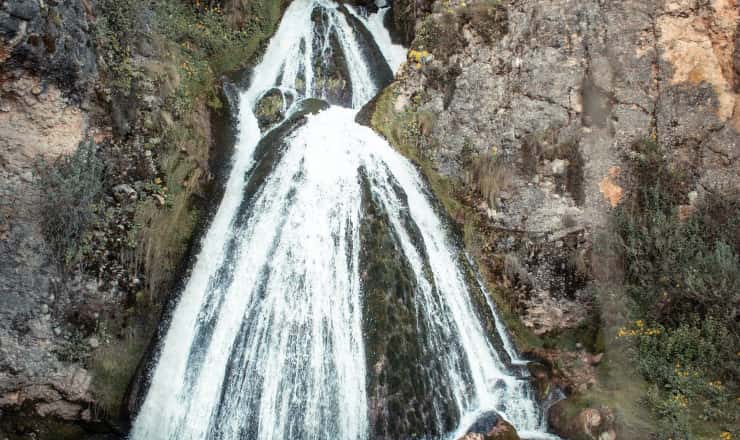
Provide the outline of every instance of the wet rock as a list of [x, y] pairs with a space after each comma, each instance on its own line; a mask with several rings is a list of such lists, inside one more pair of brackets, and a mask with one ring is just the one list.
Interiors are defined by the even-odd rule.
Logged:
[[[437, 438], [456, 427], [460, 417], [451, 394], [450, 385], [444, 380], [445, 368], [444, 363], [424, 355], [424, 336], [417, 321], [419, 317], [415, 300], [416, 279], [408, 263], [404, 258], [382, 205], [373, 199], [366, 181], [364, 184], [363, 210], [364, 217], [360, 230], [360, 265], [363, 269], [364, 288], [363, 315], [371, 318], [363, 321], [363, 333], [367, 350], [368, 389], [371, 431], [379, 438]], [[444, 431], [438, 432], [438, 425]]]
[[541, 402], [545, 401], [551, 392], [551, 373], [550, 368], [539, 362], [530, 362], [526, 365], [529, 371], [537, 394], [538, 400]]
[[78, 419], [83, 408], [78, 404], [60, 400], [49, 403], [41, 403], [36, 405], [36, 411], [39, 416], [44, 417], [50, 416], [57, 417], [63, 420], [73, 421]]
[[329, 57], [315, 57], [313, 61], [314, 83], [316, 94], [330, 103], [347, 107], [352, 107], [352, 85], [348, 62], [340, 44], [338, 35], [329, 25], [329, 13], [322, 7], [317, 7], [312, 12], [311, 17], [315, 24], [318, 37], [312, 41], [314, 53], [325, 53], [324, 47], [329, 47]]
[[372, 72], [373, 80], [379, 90], [388, 85], [393, 80], [394, 75], [386, 60], [372, 35], [360, 21], [360, 20], [348, 11], [346, 7], [342, 5], [337, 10], [343, 14], [352, 28], [353, 32], [363, 54], [363, 58], [368, 65], [369, 72]]
[[297, 108], [295, 112], [293, 117], [302, 117], [309, 114], [316, 114], [328, 108], [330, 104], [321, 99], [313, 98], [307, 98], [309, 99], [304, 99], [297, 103]]
[[519, 437], [514, 427], [493, 411], [488, 411], [479, 416], [475, 423], [469, 429], [465, 436], [462, 437], [458, 440], [519, 440]]
[[285, 97], [279, 89], [274, 88], [269, 90], [260, 98], [255, 106], [254, 113], [257, 118], [259, 128], [263, 132], [283, 120], [287, 107], [287, 103]]

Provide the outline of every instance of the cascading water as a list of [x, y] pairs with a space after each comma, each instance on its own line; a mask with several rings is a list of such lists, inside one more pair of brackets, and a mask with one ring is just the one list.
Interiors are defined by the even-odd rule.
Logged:
[[[131, 431], [132, 440], [243, 439], [292, 439], [456, 438], [482, 411], [495, 410], [514, 425], [523, 437], [546, 437], [543, 414], [533, 396], [528, 378], [514, 366], [520, 362], [492, 305], [484, 300], [482, 308], [472, 298], [488, 298], [470, 264], [451, 238], [417, 169], [370, 129], [354, 122], [357, 109], [377, 94], [399, 62], [399, 56], [380, 20], [326, 0], [293, 0], [253, 75], [249, 89], [240, 95], [239, 137], [224, 198], [203, 241], [193, 271], [174, 311], [147, 394]], [[280, 100], [280, 123], [268, 123], [254, 115], [262, 99], [275, 89]], [[480, 319], [491, 323], [492, 338], [487, 335]], [[331, 105], [306, 98], [322, 98]]]

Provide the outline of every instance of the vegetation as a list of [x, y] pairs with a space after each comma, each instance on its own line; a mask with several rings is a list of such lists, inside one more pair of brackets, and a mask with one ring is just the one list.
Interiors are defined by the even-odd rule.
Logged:
[[104, 341], [100, 348], [91, 354], [88, 363], [93, 379], [93, 386], [95, 390], [98, 406], [104, 413], [115, 417], [119, 414], [124, 397], [131, 378], [137, 367], [141, 354], [146, 347], [146, 338], [139, 337], [142, 335], [129, 334], [119, 340], [112, 341], [108, 335], [102, 335], [109, 339]]
[[233, 27], [228, 21], [226, 15], [220, 6], [204, 7], [191, 6], [180, 1], [166, 1], [158, 3], [156, 11], [156, 25], [164, 37], [177, 44], [180, 74], [182, 83], [176, 94], [175, 109], [178, 114], [185, 114], [191, 110], [194, 101], [205, 96], [212, 107], [220, 107], [217, 86], [219, 76], [243, 66], [250, 60], [258, 48], [260, 43], [273, 32], [280, 10], [280, 2], [254, 2], [254, 15], [239, 28]]
[[615, 225], [625, 269], [625, 291], [632, 304], [634, 322], [619, 329], [617, 337], [634, 341], [638, 368], [651, 385], [647, 403], [664, 423], [663, 432], [674, 438], [692, 438], [737, 430], [739, 409], [736, 396], [738, 389], [738, 310], [740, 303], [740, 199], [728, 199], [709, 193], [702, 202], [688, 200], [687, 193], [689, 180], [687, 172], [669, 167], [661, 149], [652, 141], [637, 144], [631, 157], [634, 171], [633, 195], [615, 211]]
[[91, 143], [82, 143], [76, 152], [71, 155], [60, 157], [53, 161], [42, 160], [35, 169], [42, 189], [40, 204], [43, 215], [42, 222], [45, 236], [53, 251], [63, 266], [70, 267], [79, 261], [81, 250], [81, 239], [88, 227], [96, 219], [96, 207], [102, 191], [103, 164], [97, 153], [95, 145]]
[[469, 25], [487, 44], [491, 44], [502, 36], [506, 32], [508, 23], [507, 11], [498, 0], [486, 0], [475, 2], [469, 5], [464, 1], [454, 6], [450, 0], [434, 3], [439, 9], [436, 14], [422, 19], [416, 31], [416, 37], [413, 42], [413, 49], [420, 51], [429, 50], [437, 57], [446, 61], [451, 55], [462, 52], [465, 42], [459, 36], [462, 31], [463, 26]]
[[137, 28], [137, 18], [144, 5], [143, 0], [100, 0], [98, 8], [103, 12], [96, 21], [96, 34], [99, 50], [99, 56], [100, 70], [108, 74], [110, 87], [116, 92], [120, 91], [127, 92], [131, 89], [134, 80], [140, 77], [141, 73], [133, 61], [132, 56], [134, 51], [133, 44]]
[[[211, 110], [220, 108], [220, 78], [252, 61], [265, 40], [273, 31], [282, 10], [282, 1], [239, 2], [245, 17], [235, 23], [216, 1], [188, 3], [177, 0], [165, 0], [151, 3], [140, 0], [101, 0], [97, 2], [95, 27], [100, 78], [97, 96], [111, 107], [101, 118], [110, 115], [114, 136], [97, 143], [83, 142], [74, 154], [40, 162], [37, 167], [45, 237], [67, 273], [83, 272], [118, 295], [114, 307], [101, 307], [87, 328], [69, 317], [69, 325], [62, 327], [66, 340], [55, 352], [60, 361], [83, 363], [91, 372], [98, 409], [110, 417], [116, 417], [129, 382], [153, 329], [162, 301], [193, 236], [200, 213], [196, 199], [209, 181], [208, 163], [211, 138]], [[114, 188], [123, 183], [136, 192], [116, 199]], [[100, 300], [90, 291], [86, 303]]]

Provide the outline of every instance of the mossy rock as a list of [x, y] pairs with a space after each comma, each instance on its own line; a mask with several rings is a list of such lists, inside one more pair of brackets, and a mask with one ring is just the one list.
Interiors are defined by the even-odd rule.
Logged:
[[320, 112], [329, 108], [330, 104], [322, 99], [314, 98], [308, 98], [302, 100], [297, 103], [297, 108], [293, 116], [297, 115], [304, 116], [310, 114], [316, 114]]
[[328, 44], [328, 56], [315, 56], [313, 60], [314, 86], [318, 95], [325, 99], [330, 103], [347, 107], [352, 107], [352, 86], [348, 62], [344, 53], [337, 34], [335, 30], [327, 31], [329, 27], [328, 14], [323, 7], [315, 7], [312, 13], [311, 17], [316, 27], [315, 35], [321, 35], [325, 38], [313, 38], [313, 54], [324, 54], [324, 49]]
[[259, 127], [262, 133], [284, 119], [287, 105], [284, 95], [279, 89], [274, 88], [269, 90], [260, 98], [255, 106], [254, 113], [257, 119]]
[[528, 362], [527, 367], [530, 373], [533, 386], [537, 394], [537, 398], [541, 402], [545, 401], [551, 392], [551, 377], [552, 373], [550, 368], [543, 364], [538, 362]]
[[360, 231], [361, 242], [360, 267], [364, 268], [363, 279], [363, 331], [367, 353], [368, 389], [370, 407], [375, 408], [371, 416], [371, 431], [376, 438], [435, 438], [443, 435], [438, 430], [440, 426], [447, 431], [454, 429], [460, 417], [449, 389], [442, 377], [445, 366], [430, 357], [426, 342], [425, 326], [418, 323], [420, 312], [417, 308], [416, 292], [417, 280], [402, 251], [381, 203], [374, 200], [367, 178], [363, 178], [363, 221]]

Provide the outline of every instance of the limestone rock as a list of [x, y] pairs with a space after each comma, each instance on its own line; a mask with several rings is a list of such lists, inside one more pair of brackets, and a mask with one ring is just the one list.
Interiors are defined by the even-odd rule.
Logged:
[[[740, 190], [740, 105], [735, 68], [738, 10], [733, 1], [692, 2], [676, 1], [527, 0], [507, 3], [502, 35], [486, 40], [471, 22], [462, 25], [462, 30], [433, 40], [418, 33], [414, 48], [422, 46], [435, 57], [429, 66], [417, 69], [406, 65], [395, 82], [391, 120], [406, 112], [435, 114], [435, 121], [429, 133], [421, 135], [420, 153], [442, 175], [465, 183], [477, 161], [495, 152], [496, 159], [509, 173], [505, 196], [490, 205], [489, 227], [507, 236], [490, 245], [491, 252], [517, 260], [518, 275], [505, 282], [517, 290], [514, 307], [530, 327], [541, 333], [577, 325], [590, 308], [587, 276], [593, 229], [601, 228], [627, 191], [624, 160], [636, 142], [651, 138], [666, 148], [672, 165], [689, 169], [696, 178], [694, 190], [715, 189]], [[416, 28], [442, 30], [451, 23], [449, 14], [434, 11]], [[683, 218], [691, 214], [689, 207], [682, 209]], [[568, 232], [575, 224], [581, 228], [579, 232]]]

